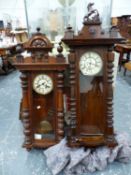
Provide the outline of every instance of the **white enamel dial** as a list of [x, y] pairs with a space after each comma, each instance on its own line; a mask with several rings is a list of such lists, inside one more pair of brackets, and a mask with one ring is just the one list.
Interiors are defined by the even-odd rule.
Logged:
[[39, 74], [41, 75], [37, 75], [34, 80], [33, 83], [33, 88], [35, 91], [36, 92], [39, 94], [45, 95], [50, 93], [53, 89], [53, 82], [50, 76], [49, 76], [45, 74]]
[[103, 64], [102, 60], [100, 56], [100, 55], [95, 52], [94, 52], [88, 51], [90, 52], [87, 52], [81, 56], [79, 64], [79, 67], [82, 74], [85, 75], [92, 76], [97, 74], [101, 71]]

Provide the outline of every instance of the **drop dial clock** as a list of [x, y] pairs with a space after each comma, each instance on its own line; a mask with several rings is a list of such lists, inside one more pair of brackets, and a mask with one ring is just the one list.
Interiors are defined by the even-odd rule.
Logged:
[[63, 139], [64, 135], [64, 98], [63, 100], [64, 92], [64, 78], [65, 70], [67, 70], [68, 64], [62, 53], [62, 47], [60, 44], [58, 51], [58, 56], [50, 56], [49, 54], [54, 46], [52, 44], [46, 36], [40, 32], [40, 30], [38, 27], [37, 33], [32, 36], [24, 45], [25, 50], [31, 53], [31, 56], [27, 57], [23, 60], [23, 56], [19, 54], [14, 60], [14, 65], [19, 69], [21, 73], [22, 93], [22, 98], [20, 106], [20, 118], [23, 124], [24, 132], [25, 137], [23, 145], [27, 150], [31, 150], [33, 148], [47, 148], [54, 145]]
[[61, 40], [70, 48], [70, 52], [68, 56], [69, 64], [69, 72], [70, 90], [69, 94], [70, 102], [70, 117], [69, 115], [70, 120], [68, 130], [68, 145], [72, 147], [78, 146], [93, 147], [101, 145], [106, 145], [112, 147], [116, 146], [117, 142], [116, 143], [113, 124], [113, 116], [114, 118], [113, 109], [113, 89], [112, 85], [113, 81], [113, 65], [114, 57], [113, 50], [114, 44], [119, 42], [123, 39], [118, 37], [117, 32], [110, 31], [104, 32], [101, 25], [100, 16], [98, 10], [93, 8], [94, 3], [89, 3], [87, 7], [88, 11], [84, 18], [83, 22], [83, 26], [81, 30], [76, 35], [71, 26], [68, 26], [63, 39]]

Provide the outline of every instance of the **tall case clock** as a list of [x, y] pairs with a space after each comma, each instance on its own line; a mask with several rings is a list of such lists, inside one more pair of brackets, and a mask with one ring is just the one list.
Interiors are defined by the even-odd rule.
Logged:
[[115, 31], [105, 32], [101, 29], [101, 24], [99, 14], [97, 10], [92, 8], [91, 2], [88, 6], [88, 14], [84, 18], [83, 27], [81, 31], [75, 36], [71, 26], [67, 27], [64, 38], [61, 40], [69, 46], [70, 50], [69, 58], [70, 72], [70, 119], [68, 137], [68, 142], [69, 146], [90, 146], [107, 145], [111, 147], [115, 146], [117, 144], [115, 140], [114, 134], [113, 121], [113, 91], [112, 87], [113, 77], [113, 64], [114, 58], [113, 49], [114, 43], [122, 41], [122, 38], [115, 37]]
[[21, 74], [20, 78], [22, 86], [22, 99], [20, 112], [22, 121], [23, 122], [25, 138], [23, 146], [28, 150], [34, 147], [45, 148], [53, 145], [59, 142], [63, 138], [64, 134], [64, 120], [63, 97], [64, 75], [64, 72], [68, 65], [63, 55], [61, 54], [62, 50], [61, 46], [58, 47], [59, 54], [55, 57], [49, 55], [49, 53], [52, 49], [53, 46], [46, 36], [40, 33], [40, 30], [38, 29], [37, 33], [33, 35], [31, 39], [23, 46], [27, 51], [31, 53], [31, 56], [24, 58], [20, 55], [17, 55], [14, 65], [20, 70]]

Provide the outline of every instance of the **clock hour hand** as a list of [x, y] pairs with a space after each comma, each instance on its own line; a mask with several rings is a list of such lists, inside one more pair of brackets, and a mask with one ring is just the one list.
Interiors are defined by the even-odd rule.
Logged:
[[44, 82], [40, 85], [45, 85], [45, 82]]
[[39, 88], [40, 86], [45, 84], [45, 82], [42, 83], [37, 85], [36, 88]]
[[42, 85], [40, 84], [39, 84], [35, 87], [38, 88]]

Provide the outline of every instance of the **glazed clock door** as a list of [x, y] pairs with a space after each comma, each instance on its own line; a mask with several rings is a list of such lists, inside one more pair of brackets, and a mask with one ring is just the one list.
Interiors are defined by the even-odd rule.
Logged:
[[32, 121], [34, 132], [33, 130], [34, 135], [34, 139], [39, 140], [55, 140], [56, 136], [55, 134], [56, 124], [56, 118], [55, 93], [55, 85], [54, 81], [55, 77], [55, 74], [47, 72], [41, 73], [41, 72], [32, 75], [32, 84], [33, 96], [32, 100], [33, 102], [32, 107], [33, 105], [32, 116]]
[[98, 52], [97, 48], [93, 50], [87, 49], [86, 50], [86, 51], [81, 53], [79, 57], [78, 69], [79, 85], [78, 83], [79, 90], [78, 88], [79, 94], [79, 122], [78, 120], [79, 125], [77, 126], [79, 126], [77, 131], [81, 138], [83, 138], [83, 143], [85, 139], [87, 143], [88, 141], [88, 144], [93, 143], [93, 138], [95, 138], [98, 140], [98, 144], [105, 141], [104, 140], [105, 123], [106, 121], [104, 108], [105, 110], [104, 101], [105, 94], [104, 87], [104, 60], [104, 56], [103, 52], [100, 52], [100, 47]]

